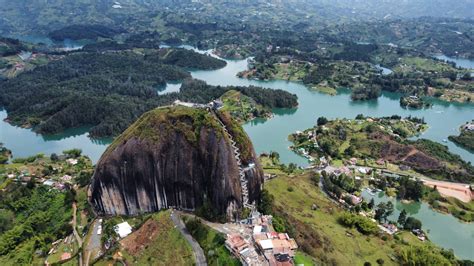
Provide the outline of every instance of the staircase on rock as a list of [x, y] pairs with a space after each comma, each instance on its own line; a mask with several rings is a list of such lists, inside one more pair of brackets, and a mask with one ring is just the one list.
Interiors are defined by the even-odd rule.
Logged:
[[236, 146], [236, 142], [234, 140], [232, 136], [228, 131], [227, 128], [218, 115], [214, 113], [215, 116], [222, 127], [225, 133], [230, 140], [234, 152], [234, 156], [238, 165], [239, 169], [240, 183], [242, 194], [242, 202], [244, 207], [252, 210], [256, 209], [254, 205], [249, 203], [249, 196], [248, 181], [245, 176], [245, 172], [252, 169], [256, 165], [252, 164], [251, 164], [244, 168], [241, 161], [239, 148]]
[[244, 168], [241, 161], [239, 149], [236, 144], [232, 136], [228, 131], [226, 125], [222, 121], [219, 116], [215, 111], [221, 107], [216, 106], [214, 101], [206, 105], [204, 104], [199, 104], [188, 102], [184, 102], [177, 100], [172, 104], [176, 105], [180, 105], [189, 107], [200, 108], [204, 108], [211, 112], [222, 127], [225, 133], [229, 139], [231, 143], [236, 161], [238, 165], [239, 169], [239, 176], [242, 195], [242, 202], [244, 207], [252, 210], [253, 212], [255, 209], [255, 205], [250, 203], [249, 202], [249, 196], [248, 181], [245, 176], [245, 172], [251, 170], [256, 166], [252, 163]]

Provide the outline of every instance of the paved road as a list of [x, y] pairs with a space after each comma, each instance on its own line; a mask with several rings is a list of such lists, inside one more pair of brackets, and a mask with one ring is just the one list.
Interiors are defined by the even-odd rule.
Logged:
[[182, 234], [191, 246], [193, 250], [196, 261], [196, 265], [201, 266], [207, 266], [206, 258], [202, 249], [198, 243], [189, 233], [180, 217], [178, 213], [173, 213], [173, 211], [172, 210], [171, 217], [171, 218], [177, 229], [179, 229]]
[[[84, 243], [85, 258], [84, 265], [89, 265], [90, 260], [96, 259], [94, 258], [100, 253], [101, 247], [101, 235], [98, 234], [98, 229], [100, 224], [99, 219], [96, 219], [92, 224], [92, 228], [89, 230], [92, 230], [88, 243]], [[91, 256], [95, 256], [92, 259]]]

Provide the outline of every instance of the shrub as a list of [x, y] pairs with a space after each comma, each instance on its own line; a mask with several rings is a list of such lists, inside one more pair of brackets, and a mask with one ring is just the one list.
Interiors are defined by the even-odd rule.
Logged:
[[317, 120], [317, 125], [320, 126], [324, 125], [328, 123], [328, 119], [325, 117], [319, 117]]
[[408, 217], [404, 225], [404, 229], [409, 230], [417, 229], [421, 229], [422, 225], [421, 221], [413, 217]]
[[350, 213], [346, 212], [342, 214], [343, 215], [339, 218], [339, 222], [343, 225], [351, 228], [356, 227], [358, 231], [362, 233], [367, 235], [371, 234], [375, 234], [378, 230], [377, 224], [365, 217]]

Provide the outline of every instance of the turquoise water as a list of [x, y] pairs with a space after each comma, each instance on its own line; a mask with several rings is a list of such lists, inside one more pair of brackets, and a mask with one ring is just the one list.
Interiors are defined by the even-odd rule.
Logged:
[[[406, 109], [401, 108], [399, 104], [399, 94], [384, 92], [378, 100], [359, 102], [350, 101], [350, 91], [340, 91], [338, 95], [332, 96], [310, 90], [301, 83], [277, 80], [273, 81], [261, 81], [242, 79], [235, 76], [235, 74], [247, 68], [246, 60], [230, 60], [225, 68], [213, 71], [196, 71], [192, 72], [193, 77], [203, 80], [213, 85], [236, 85], [247, 86], [252, 85], [285, 90], [297, 95], [299, 104], [297, 110], [276, 109], [274, 118], [267, 121], [256, 120], [243, 125], [246, 131], [252, 140], [257, 153], [275, 151], [279, 152], [282, 162], [287, 163], [293, 162], [302, 165], [307, 164], [307, 160], [299, 156], [288, 149], [291, 144], [287, 139], [288, 135], [296, 131], [308, 128], [314, 125], [318, 117], [323, 116], [331, 119], [336, 118], [354, 118], [358, 114], [377, 117], [382, 116], [389, 116], [395, 114], [406, 116], [410, 115], [424, 118], [430, 127], [421, 137], [441, 142], [450, 135], [458, 134], [458, 126], [474, 118], [474, 104], [449, 103], [432, 99], [433, 104], [432, 108], [420, 110]], [[444, 143], [451, 151], [462, 156], [466, 160], [474, 163], [474, 157], [472, 153], [457, 146], [453, 142]]]
[[[308, 163], [306, 159], [297, 155], [287, 148], [292, 144], [287, 139], [288, 135], [298, 130], [302, 130], [313, 126], [318, 117], [325, 116], [330, 119], [337, 118], [353, 118], [360, 113], [369, 116], [387, 116], [395, 114], [406, 116], [410, 115], [424, 118], [430, 127], [421, 137], [441, 142], [450, 135], [457, 134], [459, 125], [474, 118], [474, 104], [449, 103], [433, 99], [433, 108], [420, 110], [404, 109], [399, 106], [399, 95], [385, 92], [378, 100], [359, 102], [350, 101], [350, 91], [341, 91], [337, 96], [331, 96], [317, 92], [311, 91], [301, 83], [276, 80], [272, 81], [261, 81], [242, 79], [235, 76], [238, 72], [247, 69], [247, 60], [227, 60], [227, 66], [219, 70], [205, 71], [191, 71], [193, 77], [207, 82], [213, 85], [236, 85], [245, 86], [252, 85], [285, 90], [297, 95], [299, 104], [298, 109], [274, 109], [275, 117], [267, 121], [258, 119], [243, 125], [253, 142], [257, 153], [273, 151], [279, 152], [282, 162], [287, 163], [293, 162], [303, 166]], [[13, 152], [15, 156], [23, 156], [30, 155], [40, 152], [60, 152], [64, 149], [80, 147], [95, 163], [111, 140], [98, 141], [87, 138], [86, 129], [74, 129], [50, 139], [36, 134], [27, 129], [14, 127], [2, 121], [0, 125], [0, 141], [4, 142]], [[473, 154], [448, 141], [445, 145], [453, 152], [460, 155], [466, 160], [474, 163], [474, 158]], [[170, 84], [165, 88], [166, 92], [178, 90], [177, 84]], [[0, 119], [6, 118], [6, 113], [2, 111]]]
[[66, 39], [62, 41], [55, 41], [45, 36], [36, 36], [34, 35], [22, 36], [10, 35], [12, 36], [8, 36], [8, 37], [17, 39], [22, 41], [31, 43], [36, 44], [40, 44], [40, 43], [44, 44], [48, 46], [52, 46], [66, 50], [76, 50], [81, 49], [84, 45], [95, 42], [92, 40], [76, 40]]
[[379, 65], [376, 65], [377, 68], [381, 70], [382, 70], [382, 74], [385, 75], [387, 75], [393, 73], [393, 71], [391, 69], [383, 67]]
[[6, 111], [2, 110], [0, 113], [0, 141], [13, 152], [13, 157], [25, 157], [39, 153], [43, 153], [48, 155], [52, 153], [60, 153], [65, 150], [75, 148], [79, 148], [83, 150], [83, 153], [89, 156], [93, 162], [97, 162], [107, 145], [111, 143], [111, 139], [93, 140], [87, 137], [88, 127], [70, 129], [60, 134], [46, 136], [37, 134], [32, 131], [31, 130], [13, 126], [3, 121], [7, 115]]
[[440, 59], [446, 61], [450, 61], [456, 63], [456, 66], [464, 68], [473, 69], [474, 69], [474, 60], [472, 60], [461, 58], [450, 57], [443, 55], [438, 55], [440, 56], [435, 56], [435, 58]]
[[428, 204], [421, 202], [404, 203], [394, 198], [389, 198], [382, 192], [372, 196], [364, 190], [361, 195], [368, 201], [373, 198], [376, 205], [381, 202], [386, 202], [391, 201], [395, 207], [393, 214], [388, 219], [396, 222], [400, 213], [404, 209], [407, 211], [408, 215], [419, 219], [422, 223], [422, 228], [427, 233], [430, 240], [440, 246], [447, 249], [453, 249], [458, 258], [474, 260], [474, 224], [463, 223], [458, 221], [456, 218], [451, 215], [437, 212], [431, 209]]

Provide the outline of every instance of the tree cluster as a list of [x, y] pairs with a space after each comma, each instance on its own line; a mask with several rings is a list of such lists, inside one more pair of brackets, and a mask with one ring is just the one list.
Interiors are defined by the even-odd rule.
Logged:
[[353, 213], [345, 212], [339, 218], [339, 222], [343, 225], [347, 227], [353, 228], [354, 227], [360, 232], [365, 235], [374, 234], [378, 232], [378, 229], [377, 224], [368, 218]]
[[70, 25], [54, 31], [50, 32], [49, 35], [50, 38], [57, 41], [61, 41], [66, 39], [77, 40], [89, 39], [90, 40], [95, 40], [99, 38], [111, 38], [116, 35], [124, 31], [121, 29], [108, 27], [103, 25]]
[[72, 217], [71, 212], [71, 203], [66, 194], [43, 186], [24, 186], [20, 184], [11, 184], [4, 190], [0, 191], [0, 256], [12, 254], [11, 257], [15, 258], [15, 263], [19, 265], [30, 264], [33, 254], [27, 249], [40, 250], [43, 254], [47, 253], [50, 247], [50, 243], [71, 233], [72, 229], [69, 223]]
[[185, 66], [189, 62], [189, 66], [207, 68], [222, 65], [220, 60], [193, 52], [180, 50], [177, 55], [191, 58], [192, 62], [186, 59], [179, 60], [173, 55], [174, 60], [163, 62], [154, 60], [154, 56], [145, 56], [131, 52], [99, 53], [77, 53], [20, 75], [16, 78], [0, 83], [0, 104], [8, 111], [10, 120], [13, 124], [31, 126], [39, 133], [56, 133], [72, 127], [92, 126], [90, 134], [95, 137], [116, 135], [121, 132], [143, 113], [156, 107], [170, 104], [177, 99], [205, 103], [217, 98], [229, 89], [237, 89], [265, 107], [273, 108], [296, 107], [296, 96], [283, 91], [257, 88], [209, 86], [203, 82], [192, 81], [184, 82], [181, 92], [163, 95], [158, 95], [156, 87], [163, 86], [169, 81], [178, 81], [190, 77], [189, 73], [171, 63], [178, 63]]
[[413, 180], [407, 177], [404, 176], [399, 178], [399, 184], [397, 196], [400, 199], [406, 199], [418, 201], [422, 198], [423, 194], [423, 182], [419, 180]]

